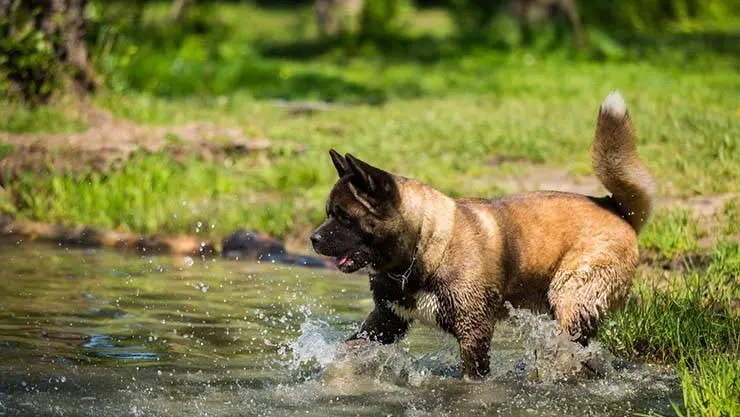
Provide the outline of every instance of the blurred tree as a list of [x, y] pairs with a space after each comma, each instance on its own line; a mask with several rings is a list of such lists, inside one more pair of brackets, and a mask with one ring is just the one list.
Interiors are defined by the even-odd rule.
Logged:
[[542, 23], [559, 19], [564, 19], [571, 28], [573, 41], [576, 47], [581, 47], [585, 46], [585, 39], [582, 28], [579, 12], [575, 0], [511, 0], [508, 5], [509, 11], [516, 17], [525, 22], [525, 30]]
[[43, 101], [51, 95], [53, 85], [57, 80], [70, 81], [71, 86], [79, 91], [86, 92], [94, 90], [98, 83], [98, 78], [91, 65], [85, 39], [86, 25], [84, 10], [88, 0], [0, 0], [0, 72], [24, 98], [30, 101]]
[[358, 24], [357, 21], [364, 7], [365, 0], [315, 0], [315, 10], [319, 31], [322, 36], [335, 36], [345, 32], [352, 32]]
[[504, 26], [507, 31], [517, 30], [525, 32], [525, 37], [531, 37], [532, 29], [536, 26], [548, 22], [564, 20], [572, 31], [572, 37], [576, 46], [583, 46], [585, 42], [578, 8], [575, 0], [451, 0], [453, 15], [459, 30], [464, 36], [481, 37], [492, 36], [496, 38], [509, 36], [509, 34], [496, 33], [502, 31], [502, 25], [495, 24], [498, 17], [507, 16], [519, 23], [517, 28], [510, 25]]
[[316, 16], [320, 34], [325, 37], [340, 36], [345, 36], [352, 39], [367, 40], [380, 40], [390, 35], [397, 34], [403, 25], [405, 16], [413, 9], [412, 0], [315, 0], [315, 6]]

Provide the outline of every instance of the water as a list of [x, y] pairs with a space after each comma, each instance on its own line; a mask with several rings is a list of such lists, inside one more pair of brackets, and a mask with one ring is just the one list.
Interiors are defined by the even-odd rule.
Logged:
[[0, 246], [0, 416], [347, 416], [440, 416], [451, 415], [532, 416], [624, 416], [635, 412], [672, 414], [670, 401], [680, 402], [679, 383], [670, 369], [619, 361], [598, 345], [583, 349], [559, 337], [553, 322], [520, 310], [497, 329], [492, 350], [492, 377], [482, 383], [460, 380], [459, 356], [453, 339], [432, 330], [417, 327], [406, 341], [394, 346], [361, 345], [349, 349], [338, 344], [372, 308], [365, 276], [263, 264], [175, 257], [145, 257], [100, 250], [71, 249], [4, 242]]

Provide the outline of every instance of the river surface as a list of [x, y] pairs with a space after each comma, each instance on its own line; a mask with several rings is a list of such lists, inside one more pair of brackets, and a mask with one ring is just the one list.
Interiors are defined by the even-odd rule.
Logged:
[[497, 328], [491, 353], [492, 377], [482, 382], [461, 381], [458, 352], [454, 340], [432, 329], [415, 328], [404, 342], [391, 346], [366, 345], [347, 350], [338, 344], [373, 308], [365, 275], [225, 260], [204, 260], [179, 257], [144, 257], [129, 253], [5, 242], [0, 243], [0, 416], [540, 416], [619, 416], [655, 412], [672, 416], [671, 402], [681, 402], [679, 383], [672, 369], [615, 359], [597, 343], [584, 349], [558, 337], [553, 321], [522, 311], [512, 311], [512, 317]]

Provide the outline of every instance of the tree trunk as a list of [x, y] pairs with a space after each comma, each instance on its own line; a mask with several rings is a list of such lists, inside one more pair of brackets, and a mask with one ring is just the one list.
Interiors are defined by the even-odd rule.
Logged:
[[76, 81], [78, 85], [86, 91], [93, 91], [97, 86], [96, 75], [91, 65], [85, 37], [86, 31], [86, 23], [84, 13], [87, 0], [52, 0], [55, 12], [63, 15], [64, 19], [56, 30], [62, 33], [63, 44], [60, 51], [62, 59], [73, 68], [74, 72], [73, 77]]
[[192, 0], [173, 0], [170, 10], [168, 19], [172, 23], [180, 22], [184, 16], [188, 7]]
[[359, 16], [364, 6], [364, 0], [315, 0], [315, 8], [317, 23], [320, 35], [325, 37], [329, 37], [338, 35], [344, 31], [348, 30], [351, 25], [352, 20], [356, 20]]
[[[85, 39], [86, 27], [84, 12], [87, 0], [23, 0], [19, 2], [12, 0], [0, 0], [0, 17], [7, 17], [14, 21], [13, 7], [18, 6], [19, 15], [28, 15], [30, 11], [39, 10], [33, 22], [12, 21], [13, 25], [18, 26], [28, 23], [33, 24], [34, 28], [44, 33], [46, 39], [51, 46], [57, 61], [55, 74], [65, 80], [69, 80], [77, 91], [86, 92], [94, 91], [99, 83], [98, 78], [90, 62], [87, 46]], [[33, 82], [33, 80], [16, 80], [15, 83]], [[16, 28], [11, 28], [12, 34]]]
[[13, 0], [0, 0], [0, 18], [5, 18], [9, 16], [10, 12], [10, 8], [13, 2]]

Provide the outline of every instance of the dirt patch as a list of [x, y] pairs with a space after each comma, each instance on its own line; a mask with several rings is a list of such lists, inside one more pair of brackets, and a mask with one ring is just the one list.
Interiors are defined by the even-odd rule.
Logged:
[[496, 180], [497, 185], [504, 187], [516, 193], [540, 190], [562, 191], [595, 196], [603, 195], [608, 192], [595, 177], [591, 176], [574, 177], [565, 169], [523, 162], [526, 171], [521, 175], [514, 175], [506, 177], [501, 180]]
[[[22, 171], [35, 171], [39, 169], [53, 169], [65, 172], [77, 172], [81, 170], [115, 168], [137, 151], [151, 152], [166, 151], [177, 158], [197, 157], [209, 160], [218, 155], [238, 155], [269, 150], [278, 147], [300, 153], [304, 148], [299, 145], [275, 142], [265, 138], [249, 138], [241, 129], [230, 127], [220, 127], [210, 123], [195, 122], [180, 126], [144, 126], [115, 118], [109, 113], [85, 103], [79, 103], [76, 112], [90, 127], [82, 133], [53, 134], [12, 134], [0, 131], [0, 143], [14, 144], [15, 150], [0, 160], [0, 172], [12, 175]], [[0, 184], [5, 181], [0, 177]]]
[[727, 202], [732, 199], [740, 197], [740, 193], [725, 193], [727, 194], [712, 195], [696, 196], [684, 199], [674, 198], [664, 198], [660, 200], [660, 203], [667, 206], [675, 206], [689, 208], [698, 217], [712, 217], [722, 212]]
[[640, 254], [640, 263], [652, 268], [659, 269], [665, 271], [674, 271], [685, 272], [692, 269], [697, 269], [702, 270], [708, 268], [712, 260], [711, 254], [707, 252], [699, 252], [683, 254], [670, 259], [664, 257], [647, 250], [642, 250]]

